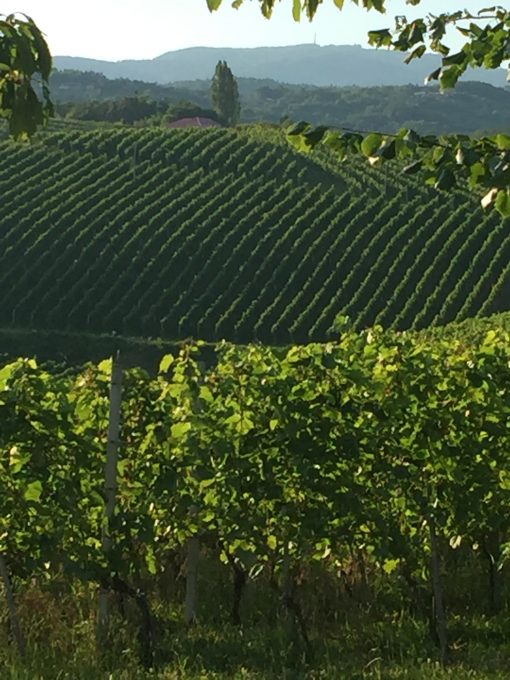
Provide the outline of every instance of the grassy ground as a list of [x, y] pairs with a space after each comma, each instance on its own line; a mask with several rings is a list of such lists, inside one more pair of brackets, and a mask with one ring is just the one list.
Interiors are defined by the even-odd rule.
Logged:
[[160, 623], [158, 635], [158, 657], [154, 669], [144, 670], [139, 663], [135, 628], [116, 616], [114, 621], [115, 641], [105, 647], [98, 659], [95, 637], [93, 610], [83, 605], [79, 617], [76, 605], [67, 601], [56, 603], [49, 599], [33, 597], [21, 606], [21, 614], [27, 634], [28, 650], [24, 662], [19, 658], [8, 639], [6, 624], [0, 628], [0, 679], [9, 680], [193, 680], [197, 679], [240, 680], [320, 680], [361, 679], [460, 680], [508, 680], [510, 664], [510, 624], [505, 616], [494, 620], [483, 617], [468, 622], [452, 621], [450, 626], [451, 662], [445, 670], [437, 663], [437, 651], [422, 623], [405, 614], [383, 620], [361, 619], [313, 631], [311, 638], [312, 656], [307, 658], [301, 641], [283, 621], [271, 626], [264, 622], [240, 628], [216, 623], [198, 624], [187, 629], [175, 617]]
[[57, 577], [52, 581], [41, 579], [17, 583], [16, 601], [27, 645], [26, 659], [20, 659], [10, 637], [4, 597], [0, 586], [0, 680], [344, 680], [404, 680], [510, 680], [510, 616], [506, 589], [502, 591], [501, 613], [494, 617], [481, 613], [486, 609], [484, 572], [462, 561], [449, 585], [448, 633], [451, 652], [449, 665], [443, 669], [438, 662], [438, 650], [431, 638], [426, 621], [412, 611], [402, 591], [390, 577], [379, 577], [371, 589], [355, 585], [348, 591], [327, 572], [310, 573], [307, 583], [301, 584], [298, 591], [310, 639], [310, 653], [279, 598], [262, 577], [247, 585], [241, 604], [242, 626], [231, 624], [232, 584], [227, 571], [215, 561], [204, 558], [199, 580], [198, 623], [187, 628], [182, 621], [184, 583], [180, 575], [162, 578], [149, 594], [156, 622], [154, 668], [148, 671], [140, 661], [139, 612], [131, 601], [111, 596], [111, 640], [98, 648], [96, 637], [97, 587]]

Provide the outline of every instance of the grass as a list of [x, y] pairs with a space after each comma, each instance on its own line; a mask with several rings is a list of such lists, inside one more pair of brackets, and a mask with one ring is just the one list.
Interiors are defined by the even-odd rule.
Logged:
[[299, 591], [308, 624], [312, 654], [307, 654], [301, 637], [286, 615], [266, 580], [261, 577], [248, 586], [242, 602], [243, 625], [238, 627], [229, 623], [232, 591], [228, 572], [214, 560], [206, 559], [200, 573], [198, 623], [187, 628], [182, 622], [183, 580], [179, 575], [159, 582], [149, 595], [157, 622], [155, 668], [148, 670], [141, 666], [138, 642], [138, 612], [131, 602], [112, 597], [111, 641], [98, 650], [96, 639], [96, 588], [57, 576], [51, 581], [40, 580], [18, 585], [17, 600], [20, 620], [27, 640], [27, 658], [20, 660], [10, 638], [3, 596], [0, 587], [0, 680], [402, 680], [508, 680], [510, 664], [510, 620], [506, 590], [501, 613], [493, 618], [484, 614], [483, 581], [474, 564], [463, 564], [450, 584], [449, 636], [451, 655], [449, 667], [441, 668], [437, 661], [438, 651], [431, 639], [425, 622], [411, 613], [401, 590], [390, 577], [380, 577], [367, 595], [364, 588], [348, 596], [337, 579], [320, 570], [310, 575]]
[[0, 637], [0, 677], [4, 680], [180, 680], [202, 679], [233, 680], [302, 680], [379, 679], [440, 680], [451, 678], [457, 680], [508, 680], [510, 663], [510, 638], [507, 634], [509, 623], [505, 616], [495, 620], [479, 617], [468, 622], [454, 619], [451, 626], [452, 657], [450, 667], [443, 669], [438, 665], [436, 649], [428, 637], [423, 623], [406, 614], [394, 615], [383, 620], [373, 620], [371, 616], [312, 632], [313, 659], [307, 659], [302, 644], [283, 620], [271, 625], [265, 622], [238, 628], [230, 624], [218, 625], [217, 621], [186, 627], [178, 620], [176, 610], [166, 619], [159, 618], [158, 660], [153, 670], [144, 669], [139, 665], [135, 630], [132, 624], [114, 616], [114, 641], [104, 649], [98, 659], [96, 647], [94, 610], [86, 596], [81, 602], [65, 596], [62, 600], [42, 594], [39, 600], [32, 591], [30, 598], [20, 604], [20, 612], [27, 635], [28, 652], [24, 662], [19, 658], [8, 639], [6, 625], [2, 626]]

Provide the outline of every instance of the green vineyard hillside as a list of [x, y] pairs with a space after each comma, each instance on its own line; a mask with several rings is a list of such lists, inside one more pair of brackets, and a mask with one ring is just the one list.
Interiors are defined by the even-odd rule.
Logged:
[[191, 130], [120, 129], [47, 131], [32, 145], [17, 145], [7, 140], [1, 141], [0, 172], [2, 215], [0, 226], [0, 328], [124, 335], [177, 340], [192, 336], [212, 341], [224, 338], [241, 343], [255, 340], [275, 344], [326, 339], [335, 335], [332, 327], [337, 314], [348, 314], [357, 328], [377, 324], [398, 329], [419, 329], [510, 309], [510, 224], [492, 212], [483, 212], [475, 198], [459, 191], [443, 195], [425, 187], [418, 179], [404, 178], [396, 167], [381, 171], [355, 161], [340, 165], [324, 153], [306, 158], [282, 143], [277, 130], [258, 128]]

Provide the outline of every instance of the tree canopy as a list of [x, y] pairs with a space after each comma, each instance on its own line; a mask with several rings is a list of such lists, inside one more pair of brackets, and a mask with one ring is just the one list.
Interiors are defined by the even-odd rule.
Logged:
[[[482, 205], [486, 207], [493, 206], [504, 216], [510, 216], [510, 136], [503, 134], [475, 139], [465, 135], [451, 135], [438, 137], [418, 135], [413, 129], [404, 129], [394, 135], [348, 130], [331, 130], [324, 126], [315, 127], [305, 122], [299, 122], [288, 129], [289, 141], [301, 151], [312, 150], [318, 143], [325, 143], [336, 149], [342, 158], [353, 152], [365, 155], [372, 166], [396, 159], [406, 161], [404, 173], [424, 172], [426, 182], [440, 189], [449, 189], [458, 184], [463, 184], [480, 193]], [[441, 56], [440, 66], [429, 75], [426, 82], [438, 81], [442, 89], [453, 88], [468, 67], [497, 69], [510, 60], [510, 11], [500, 6], [493, 6], [474, 13], [468, 10], [431, 14], [411, 20], [397, 15], [393, 28], [369, 31], [367, 38], [369, 45], [405, 52], [405, 62], [421, 57], [428, 50]], [[325, 0], [292, 0], [293, 19], [298, 20], [304, 15], [311, 21]], [[392, 0], [351, 0], [355, 5], [382, 13], [391, 8]], [[464, 43], [459, 51], [453, 53], [447, 43], [448, 31], [453, 28], [463, 36]], [[263, 16], [270, 18], [277, 0], [258, 0]], [[222, 0], [206, 0], [210, 11], [220, 8]], [[345, 0], [329, 0], [341, 11], [345, 5]], [[427, 5], [426, 0], [406, 0], [409, 5]], [[235, 0], [231, 5], [237, 9], [243, 4], [243, 0]]]
[[34, 133], [38, 126], [44, 122], [52, 112], [48, 83], [52, 67], [52, 58], [44, 36], [33, 20], [25, 15], [9, 14], [11, 15], [0, 15], [0, 117], [8, 121], [10, 133], [16, 138], [26, 137]]
[[214, 76], [211, 83], [211, 98], [215, 110], [223, 122], [229, 125], [235, 124], [239, 121], [240, 113], [240, 105], [238, 87], [236, 80], [226, 61], [219, 61], [216, 67]]

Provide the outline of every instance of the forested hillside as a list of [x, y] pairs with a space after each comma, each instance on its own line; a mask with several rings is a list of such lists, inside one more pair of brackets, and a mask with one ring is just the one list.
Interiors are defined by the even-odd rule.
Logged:
[[1, 142], [0, 178], [3, 206], [0, 236], [0, 285], [3, 293], [0, 320], [1, 328], [30, 328], [178, 339], [193, 336], [208, 340], [259, 341], [278, 344], [330, 338], [336, 315], [348, 314], [358, 328], [378, 323], [399, 329], [418, 328], [510, 309], [510, 223], [480, 209], [476, 200], [462, 193], [439, 194], [414, 179], [403, 178], [397, 166], [384, 172], [353, 162], [339, 166], [330, 156], [304, 157], [286, 147], [276, 129], [154, 131], [122, 129], [48, 132], [31, 146]]
[[[295, 120], [303, 119], [313, 123], [358, 129], [375, 129], [392, 133], [404, 127], [412, 128], [421, 133], [438, 134], [457, 132], [470, 134], [482, 131], [509, 129], [508, 111], [510, 106], [510, 89], [477, 82], [463, 82], [454, 90], [442, 94], [435, 85], [425, 86], [412, 85], [368, 87], [317, 87], [309, 85], [293, 85], [268, 79], [238, 78], [241, 101], [241, 122], [279, 122], [286, 117]], [[188, 101], [205, 109], [211, 108], [210, 91], [210, 79], [184, 82], [175, 82], [167, 85], [124, 79], [109, 79], [100, 73], [72, 71], [55, 71], [51, 78], [51, 89], [59, 115], [93, 121], [158, 122], [171, 107]]]

